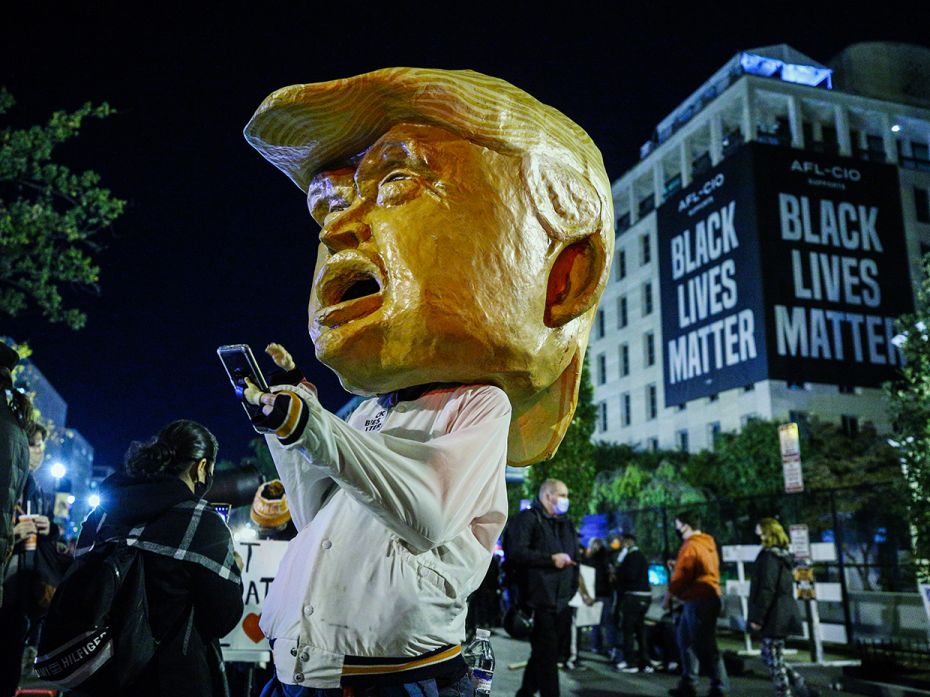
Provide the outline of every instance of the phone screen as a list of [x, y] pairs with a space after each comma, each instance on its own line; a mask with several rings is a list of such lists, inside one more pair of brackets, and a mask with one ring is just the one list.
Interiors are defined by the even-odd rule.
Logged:
[[228, 525], [231, 511], [231, 505], [227, 503], [212, 503], [208, 505], [221, 516], [226, 524]]

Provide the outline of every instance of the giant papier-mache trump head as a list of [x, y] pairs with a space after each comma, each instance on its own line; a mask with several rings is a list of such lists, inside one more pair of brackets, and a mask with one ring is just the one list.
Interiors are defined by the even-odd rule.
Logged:
[[376, 394], [432, 382], [495, 384], [507, 393], [514, 409], [507, 451], [510, 464], [527, 465], [554, 454], [574, 414], [585, 348], [598, 301], [607, 280], [614, 238], [611, 188], [598, 148], [576, 123], [507, 82], [471, 71], [392, 68], [334, 81], [285, 87], [266, 97], [244, 130], [248, 142], [306, 193], [311, 214], [322, 228], [309, 305], [309, 327], [318, 358], [336, 372], [345, 388], [359, 394]]

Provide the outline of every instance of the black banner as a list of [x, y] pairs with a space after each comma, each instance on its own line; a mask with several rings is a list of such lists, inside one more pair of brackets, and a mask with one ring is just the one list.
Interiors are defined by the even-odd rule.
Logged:
[[892, 377], [902, 359], [892, 343], [895, 319], [913, 308], [896, 167], [754, 143], [747, 145], [685, 189], [670, 197], [657, 211], [665, 393], [666, 407], [768, 378], [797, 382], [875, 386]]

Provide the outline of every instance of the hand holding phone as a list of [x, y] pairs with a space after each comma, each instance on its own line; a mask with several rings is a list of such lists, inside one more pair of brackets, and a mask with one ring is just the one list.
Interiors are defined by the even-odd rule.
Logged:
[[250, 419], [253, 420], [261, 415], [261, 407], [249, 403], [245, 398], [245, 392], [248, 386], [247, 380], [259, 390], [263, 392], [268, 392], [269, 388], [249, 346], [245, 344], [219, 346], [217, 353], [224, 367], [236, 394]]

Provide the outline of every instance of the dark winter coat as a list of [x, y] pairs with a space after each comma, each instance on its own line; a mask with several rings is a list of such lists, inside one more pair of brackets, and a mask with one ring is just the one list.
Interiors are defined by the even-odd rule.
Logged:
[[592, 567], [595, 572], [595, 597], [601, 598], [606, 597], [611, 595], [610, 573], [608, 564], [609, 560], [609, 548], [602, 547], [589, 556], [583, 556], [580, 561], [583, 565]]
[[648, 561], [644, 554], [636, 547], [631, 547], [618, 568], [616, 579], [618, 596], [622, 597], [626, 592], [650, 592], [651, 588], [649, 583], [648, 570]]
[[17, 421], [4, 396], [0, 392], [0, 606], [3, 600], [2, 584], [6, 574], [6, 568], [12, 552], [13, 544], [12, 522], [14, 507], [21, 495], [29, 469], [28, 437]]
[[748, 621], [763, 626], [759, 634], [764, 638], [784, 638], [792, 634], [798, 634], [802, 631], [800, 613], [793, 592], [793, 560], [789, 550], [778, 547], [762, 548], [753, 566], [748, 609]]
[[[230, 533], [222, 518], [205, 507], [175, 475], [153, 480], [136, 479], [124, 473], [116, 473], [101, 485], [101, 506], [85, 521], [78, 546], [79, 550], [88, 544], [88, 538], [102, 540], [124, 530], [148, 524], [137, 545], [143, 554], [150, 621], [154, 635], [161, 640], [155, 659], [134, 687], [125, 693], [141, 697], [212, 697], [228, 695], [219, 642], [240, 620], [243, 610], [242, 587], [239, 571], [233, 562]], [[173, 546], [183, 539], [185, 560], [147, 550], [158, 548], [147, 536], [150, 530], [158, 530], [154, 535], [165, 538], [164, 547]], [[190, 504], [179, 512], [177, 504]], [[107, 516], [100, 525], [103, 512]]]
[[504, 534], [505, 562], [508, 568], [508, 578], [515, 577], [520, 596], [520, 604], [529, 608], [556, 610], [564, 609], [578, 590], [579, 567], [575, 566], [558, 569], [553, 565], [552, 554], [566, 553], [575, 561], [578, 557], [578, 543], [576, 531], [570, 520], [564, 516], [548, 516], [538, 499], [527, 509], [520, 512], [509, 522]]

